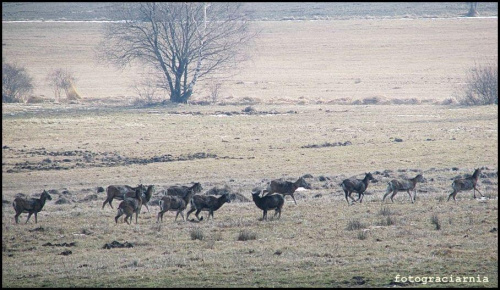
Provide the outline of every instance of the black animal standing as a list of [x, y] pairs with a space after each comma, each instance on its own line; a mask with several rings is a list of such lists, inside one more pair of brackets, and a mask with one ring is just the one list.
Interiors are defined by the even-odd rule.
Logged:
[[252, 194], [252, 198], [255, 204], [259, 209], [263, 210], [263, 220], [267, 220], [267, 211], [269, 210], [273, 210], [274, 208], [275, 212], [274, 217], [278, 214], [278, 220], [281, 216], [281, 211], [284, 204], [284, 198], [283, 196], [279, 194], [267, 195], [261, 197], [260, 194], [260, 190], [258, 191], [253, 191]]
[[27, 223], [33, 213], [35, 217], [35, 223], [37, 223], [37, 213], [41, 211], [45, 204], [46, 200], [52, 200], [52, 199], [48, 192], [44, 190], [39, 199], [35, 198], [25, 198], [17, 197], [13, 202], [13, 206], [15, 210], [16, 214], [15, 215], [15, 220], [18, 224], [18, 218], [21, 213], [28, 213], [28, 216], [26, 222]]

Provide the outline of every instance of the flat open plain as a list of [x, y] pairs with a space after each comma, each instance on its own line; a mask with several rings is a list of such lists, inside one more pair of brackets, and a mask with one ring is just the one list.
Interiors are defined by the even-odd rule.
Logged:
[[[2, 287], [361, 287], [498, 287], [498, 106], [464, 107], [446, 103], [465, 79], [465, 70], [476, 64], [498, 60], [498, 18], [450, 18], [442, 19], [370, 19], [315, 21], [257, 21], [254, 26], [262, 31], [251, 50], [252, 60], [241, 65], [239, 72], [224, 79], [220, 96], [215, 105], [174, 105], [150, 107], [132, 107], [137, 97], [131, 87], [144, 70], [136, 65], [122, 72], [96, 63], [93, 50], [101, 38], [102, 22], [3, 22], [2, 27], [2, 57], [25, 65], [36, 81], [35, 93], [49, 100], [38, 104], [2, 104]], [[106, 194], [97, 190], [112, 184], [154, 184], [159, 191], [172, 185], [186, 185], [200, 181], [205, 192], [217, 186], [251, 201], [235, 200], [215, 212], [215, 219], [198, 223], [174, 221], [174, 213], [165, 213], [163, 224], [156, 224], [159, 195], [154, 195], [150, 213], [144, 207], [137, 224], [114, 223], [118, 203], [101, 209]], [[297, 206], [288, 196], [280, 220], [261, 221], [262, 213], [251, 200], [251, 189], [265, 186], [271, 179], [282, 178], [292, 181], [307, 174], [311, 189], [296, 191]], [[84, 99], [78, 103], [54, 103], [50, 87], [43, 80], [53, 68], [69, 68], [78, 79], [77, 88]], [[21, 215], [21, 224], [15, 225], [12, 201], [17, 194], [34, 195], [51, 189], [53, 201], [48, 201], [35, 224], [33, 218], [25, 225], [26, 214]], [[422, 172], [427, 181], [417, 184], [417, 201], [412, 205], [406, 192], [399, 192], [394, 203], [381, 201], [388, 181], [394, 178], [410, 178]], [[370, 184], [363, 203], [348, 206], [339, 183], [352, 175], [362, 179], [365, 172], [373, 172], [376, 182]], [[473, 191], [458, 192], [457, 202], [447, 202], [453, 177], [471, 175], [475, 168], [484, 168], [478, 183], [484, 198], [472, 199]], [[210, 81], [201, 81], [192, 101], [208, 100]], [[113, 241], [133, 243], [133, 248], [103, 249], [104, 245]], [[420, 283], [402, 282], [396, 275], [419, 277]], [[239, 241], [244, 232], [255, 234], [255, 239]], [[435, 277], [448, 277], [448, 283], [435, 282]], [[193, 234], [202, 232], [203, 240], [192, 239]], [[377, 96], [378, 104], [367, 102]], [[413, 99], [412, 104], [395, 105]]]

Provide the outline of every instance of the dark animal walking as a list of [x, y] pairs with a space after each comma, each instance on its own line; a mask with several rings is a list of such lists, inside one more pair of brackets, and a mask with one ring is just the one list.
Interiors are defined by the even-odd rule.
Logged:
[[481, 173], [481, 169], [477, 168], [474, 172], [472, 176], [464, 178], [459, 178], [454, 180], [452, 184], [453, 191], [452, 192], [449, 196], [447, 200], [448, 202], [452, 196], [454, 200], [456, 203], [456, 198], [455, 198], [458, 192], [463, 191], [474, 189], [474, 200], [476, 197], [476, 193], [475, 195], [476, 190], [481, 194], [479, 195], [483, 196], [481, 192], [477, 189], [477, 183], [479, 176]]
[[[112, 203], [113, 199], [122, 200], [126, 197], [134, 197], [136, 188], [126, 185], [109, 185], [106, 191], [107, 193], [107, 198], [103, 203], [102, 210], [105, 206], [108, 202], [112, 209]], [[147, 209], [149, 213], [149, 210], [148, 204], [155, 190], [155, 186], [151, 184], [143, 194], [142, 198], [143, 204]]]
[[293, 182], [285, 181], [277, 179], [271, 181], [269, 187], [263, 192], [265, 193], [267, 192], [266, 196], [270, 195], [274, 193], [279, 193], [283, 195], [283, 196], [290, 195], [294, 201], [295, 204], [297, 204], [296, 199], [295, 201], [294, 193], [298, 187], [310, 188], [310, 186], [305, 180], [302, 176], [297, 181]]
[[194, 195], [190, 202], [191, 207], [187, 214], [187, 219], [189, 218], [189, 214], [196, 211], [195, 215], [199, 221], [203, 219], [203, 217], [199, 218], [199, 213], [202, 211], [208, 211], [209, 213], [207, 219], [208, 221], [211, 215], [213, 220], [214, 216], [214, 212], [218, 210], [224, 203], [230, 203], [229, 194], [225, 193], [219, 197], [203, 195]]
[[[387, 189], [385, 194], [383, 197], [383, 202], [387, 196], [391, 193], [393, 194], [390, 197], [391, 201], [394, 202], [393, 200], [394, 196], [399, 192], [397, 191], [407, 191], [410, 197], [411, 202], [414, 203], [414, 202], [416, 198], [416, 186], [417, 182], [424, 182], [424, 179], [422, 174], [418, 174], [415, 178], [407, 179], [409, 180], [403, 179], [394, 179], [389, 182], [388, 183]], [[412, 198], [411, 191], [415, 192], [414, 193]]]
[[267, 210], [271, 210], [275, 210], [274, 218], [277, 214], [279, 219], [281, 215], [281, 211], [284, 204], [284, 198], [283, 196], [279, 194], [267, 195], [261, 197], [260, 194], [260, 190], [258, 191], [253, 191], [252, 194], [252, 198], [255, 204], [259, 209], [263, 210], [263, 220], [267, 220]]
[[185, 222], [185, 220], [183, 212], [186, 208], [188, 203], [191, 201], [194, 196], [195, 192], [194, 188], [191, 189], [188, 189], [187, 194], [182, 197], [177, 196], [173, 195], [167, 195], [162, 197], [160, 201], [160, 212], [158, 213], [157, 222], [160, 220], [163, 221], [163, 216], [165, 212], [170, 211], [176, 211], [175, 222], [179, 214]]
[[[357, 201], [361, 203], [364, 196], [364, 192], [365, 192], [368, 186], [370, 180], [374, 180], [374, 179], [371, 173], [365, 173], [365, 175], [364, 179], [360, 180], [361, 179], [352, 178], [346, 179], [340, 184], [343, 189], [345, 193], [345, 197], [348, 204], [349, 204], [348, 196], [351, 199], [353, 203]], [[358, 199], [356, 200], [351, 196], [352, 192], [357, 192], [358, 194]]]
[[26, 222], [27, 223], [33, 213], [35, 217], [35, 223], [37, 223], [37, 213], [41, 211], [45, 204], [46, 200], [52, 200], [52, 199], [48, 192], [44, 190], [40, 198], [25, 198], [17, 197], [13, 202], [13, 206], [16, 213], [15, 218], [16, 223], [18, 223], [18, 219], [21, 213], [29, 213]]
[[167, 189], [167, 195], [173, 196], [177, 196], [183, 199], [188, 192], [188, 191], [192, 190], [195, 194], [201, 192], [203, 189], [200, 183], [196, 182], [191, 186], [190, 187], [186, 186], [172, 186]]
[[138, 222], [138, 216], [140, 212], [142, 205], [142, 196], [144, 192], [144, 187], [141, 183], [135, 190], [135, 197], [125, 197], [123, 201], [120, 204], [118, 208], [117, 214], [115, 218], [115, 222], [118, 223], [119, 217], [125, 214], [125, 220], [129, 225], [131, 224], [132, 216], [135, 212], [136, 216], [136, 225]]

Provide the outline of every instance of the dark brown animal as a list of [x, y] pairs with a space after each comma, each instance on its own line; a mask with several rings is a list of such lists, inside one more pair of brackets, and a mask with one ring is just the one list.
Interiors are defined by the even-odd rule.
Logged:
[[133, 193], [131, 194], [135, 196], [135, 187], [133, 187], [126, 185], [111, 185], [106, 188], [107, 197], [103, 204], [102, 208], [103, 210], [107, 202], [110, 206], [112, 209], [112, 203], [113, 199], [123, 200], [125, 195], [128, 193]]
[[[102, 210], [105, 206], [108, 202], [112, 209], [112, 203], [113, 199], [122, 200], [126, 197], [134, 197], [136, 188], [126, 185], [110, 185], [106, 190], [107, 194], [107, 198], [103, 203]], [[153, 194], [155, 189], [154, 185], [150, 185], [145, 192], [142, 197], [143, 201], [143, 205], [147, 208], [148, 212], [150, 211], [148, 205], [149, 202]]]
[[[389, 182], [388, 183], [387, 189], [385, 194], [383, 197], [383, 202], [387, 196], [392, 192], [392, 194], [390, 197], [391, 201], [394, 202], [393, 200], [394, 196], [399, 192], [397, 191], [407, 191], [409, 195], [411, 201], [413, 204], [416, 198], [416, 186], [417, 182], [424, 182], [424, 179], [422, 174], [418, 174], [415, 178], [407, 179], [409, 180], [403, 179], [394, 179]], [[415, 192], [414, 193], [412, 198], [411, 191]]]
[[256, 191], [252, 192], [252, 198], [255, 204], [259, 209], [263, 210], [263, 220], [267, 220], [267, 211], [270, 210], [274, 209], [275, 211], [274, 218], [278, 213], [278, 219], [279, 219], [281, 215], [281, 211], [284, 204], [284, 198], [283, 196], [279, 194], [267, 195], [261, 197], [260, 195], [260, 191]]
[[39, 199], [35, 198], [25, 198], [17, 197], [13, 202], [13, 206], [15, 210], [16, 214], [15, 215], [15, 220], [18, 224], [18, 219], [21, 213], [28, 213], [28, 216], [26, 222], [27, 223], [33, 213], [35, 217], [35, 223], [37, 223], [37, 213], [43, 209], [46, 200], [52, 200], [52, 199], [48, 192], [44, 190]]
[[[149, 185], [146, 190], [142, 195], [142, 205], [146, 206], [146, 207], [149, 213], [150, 212], [149, 209], [148, 204], [151, 198], [155, 191], [155, 186], [153, 185]], [[131, 197], [133, 196], [129, 193], [128, 192], [127, 197]]]
[[130, 225], [131, 223], [133, 213], [137, 214], [136, 215], [136, 225], [138, 222], [138, 215], [142, 206], [142, 196], [145, 190], [142, 184], [135, 189], [135, 197], [126, 197], [119, 205], [117, 214], [115, 218], [115, 222], [118, 223], [118, 218], [124, 214], [126, 215], [124, 220]]
[[[360, 180], [361, 179], [352, 178], [346, 179], [340, 184], [343, 189], [345, 193], [345, 197], [348, 204], [349, 204], [348, 196], [350, 198], [351, 198], [353, 203], [357, 201], [361, 203], [364, 196], [364, 192], [365, 192], [368, 186], [370, 180], [374, 180], [374, 179], [371, 173], [365, 173], [365, 175], [364, 179]], [[352, 192], [357, 192], [358, 194], [358, 199], [356, 200], [351, 196]]]
[[170, 211], [177, 211], [175, 219], [176, 222], [179, 213], [185, 222], [183, 211], [186, 209], [187, 205], [191, 200], [195, 192], [194, 188], [189, 190], [188, 190], [186, 195], [182, 198], [178, 196], [170, 195], [163, 196], [160, 201], [160, 211], [157, 217], [157, 223], [161, 219], [163, 222], [163, 216], [165, 212]]
[[208, 211], [209, 213], [207, 219], [208, 221], [211, 215], [213, 220], [214, 216], [214, 211], [216, 211], [225, 203], [230, 203], [229, 194], [225, 193], [219, 197], [203, 195], [194, 195], [190, 202], [191, 207], [187, 214], [187, 219], [189, 218], [189, 214], [196, 210], [195, 215], [199, 221], [203, 219], [203, 217], [199, 218], [199, 213], [202, 211]]
[[481, 173], [481, 169], [477, 168], [474, 172], [472, 176], [464, 178], [459, 178], [454, 180], [452, 184], [453, 191], [452, 192], [449, 196], [447, 200], [448, 202], [452, 196], [454, 200], [456, 203], [456, 199], [455, 196], [456, 196], [458, 192], [473, 189], [474, 191], [474, 200], [476, 197], [476, 193], [475, 195], [476, 190], [481, 194], [479, 195], [483, 196], [481, 192], [477, 189], [477, 183], [479, 176]]
[[302, 176], [297, 181], [293, 182], [285, 181], [277, 179], [271, 181], [269, 186], [268, 187], [264, 192], [268, 196], [274, 193], [279, 193], [283, 195], [283, 196], [290, 195], [293, 199], [296, 205], [297, 204], [294, 195], [293, 195], [297, 188], [302, 187], [306, 188], [310, 188], [310, 186], [305, 180]]
[[191, 187], [185, 186], [172, 186], [167, 189], [167, 195], [173, 196], [177, 196], [181, 198], [184, 198], [187, 194], [189, 190], [193, 190], [194, 194], [201, 192], [203, 189], [200, 183], [196, 182], [198, 183], [194, 183]]

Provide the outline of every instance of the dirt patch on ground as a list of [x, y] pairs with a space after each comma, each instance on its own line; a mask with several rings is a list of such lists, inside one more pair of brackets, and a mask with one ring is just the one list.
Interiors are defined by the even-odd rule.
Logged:
[[[22, 159], [28, 156], [32, 157], [41, 156], [46, 158], [38, 162], [27, 161], [10, 164], [6, 164], [2, 167], [5, 172], [10, 173], [41, 170], [67, 170], [77, 168], [115, 166], [124, 166], [134, 164], [146, 164], [158, 162], [171, 162], [210, 158], [218, 158], [218, 155], [203, 152], [199, 152], [175, 157], [170, 154], [159, 156], [155, 156], [148, 158], [130, 158], [114, 152], [93, 152], [86, 150], [62, 151], [58, 152], [48, 151], [42, 148], [28, 150], [11, 148], [7, 146], [3, 146], [3, 150], [8, 150], [14, 155], [16, 159]], [[223, 157], [227, 159], [231, 157]]]

